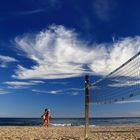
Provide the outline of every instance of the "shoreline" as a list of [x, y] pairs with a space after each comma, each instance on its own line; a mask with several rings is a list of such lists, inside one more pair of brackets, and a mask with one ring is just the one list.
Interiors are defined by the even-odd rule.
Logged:
[[[84, 127], [76, 126], [56, 126], [48, 128], [43, 127], [39, 126], [0, 126], [0, 140], [43, 140], [83, 140], [84, 138]], [[137, 138], [140, 138], [140, 125], [129, 125], [125, 126], [124, 125], [120, 126], [93, 126], [89, 128], [89, 134], [88, 132], [89, 138], [90, 138], [94, 140], [137, 140]]]
[[[107, 125], [102, 124], [94, 125], [96, 124], [92, 124], [88, 126], [92, 128], [93, 127], [132, 127], [137, 126], [135, 127], [140, 127], [140, 124], [105, 124]], [[75, 125], [67, 124], [59, 123], [61, 124], [55, 123], [57, 124], [50, 124], [50, 128], [57, 127], [78, 127], [76, 128], [82, 127], [82, 128], [86, 126], [84, 125]], [[43, 122], [42, 124], [36, 125], [19, 125], [21, 124], [17, 125], [0, 125], [0, 129], [2, 127], [42, 127], [43, 126]]]

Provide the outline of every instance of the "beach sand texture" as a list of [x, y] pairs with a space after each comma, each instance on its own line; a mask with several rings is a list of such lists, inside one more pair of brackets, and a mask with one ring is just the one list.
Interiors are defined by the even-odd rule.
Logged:
[[[84, 140], [84, 127], [51, 127], [47, 129], [48, 128], [41, 127], [37, 126], [39, 127], [12, 126], [1, 126], [0, 129], [0, 140]], [[87, 140], [140, 140], [140, 126], [96, 126], [94, 127], [90, 127], [89, 132], [89, 139]]]

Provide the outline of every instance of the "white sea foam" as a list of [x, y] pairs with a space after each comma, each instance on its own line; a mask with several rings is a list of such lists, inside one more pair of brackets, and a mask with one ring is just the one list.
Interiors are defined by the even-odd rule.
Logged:
[[[91, 127], [95, 127], [97, 125], [88, 125]], [[80, 125], [80, 127], [85, 127], [85, 125]]]
[[88, 125], [91, 127], [95, 127], [97, 125]]
[[59, 124], [50, 124], [53, 126], [71, 126], [70, 122], [69, 124], [61, 123]]

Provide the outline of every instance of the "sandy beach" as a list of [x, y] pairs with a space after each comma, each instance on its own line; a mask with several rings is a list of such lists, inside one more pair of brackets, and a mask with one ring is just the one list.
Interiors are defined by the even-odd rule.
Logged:
[[[1, 126], [0, 129], [0, 140], [84, 140], [84, 127], [51, 127], [47, 129], [47, 128], [36, 126], [37, 127], [18, 126]], [[89, 140], [140, 140], [140, 126], [94, 126], [89, 128]]]

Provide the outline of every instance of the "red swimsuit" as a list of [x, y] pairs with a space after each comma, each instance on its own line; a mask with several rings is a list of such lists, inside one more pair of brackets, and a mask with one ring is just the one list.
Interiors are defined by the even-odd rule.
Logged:
[[50, 117], [51, 117], [50, 113], [46, 113], [45, 116], [45, 123], [48, 128], [50, 124]]

